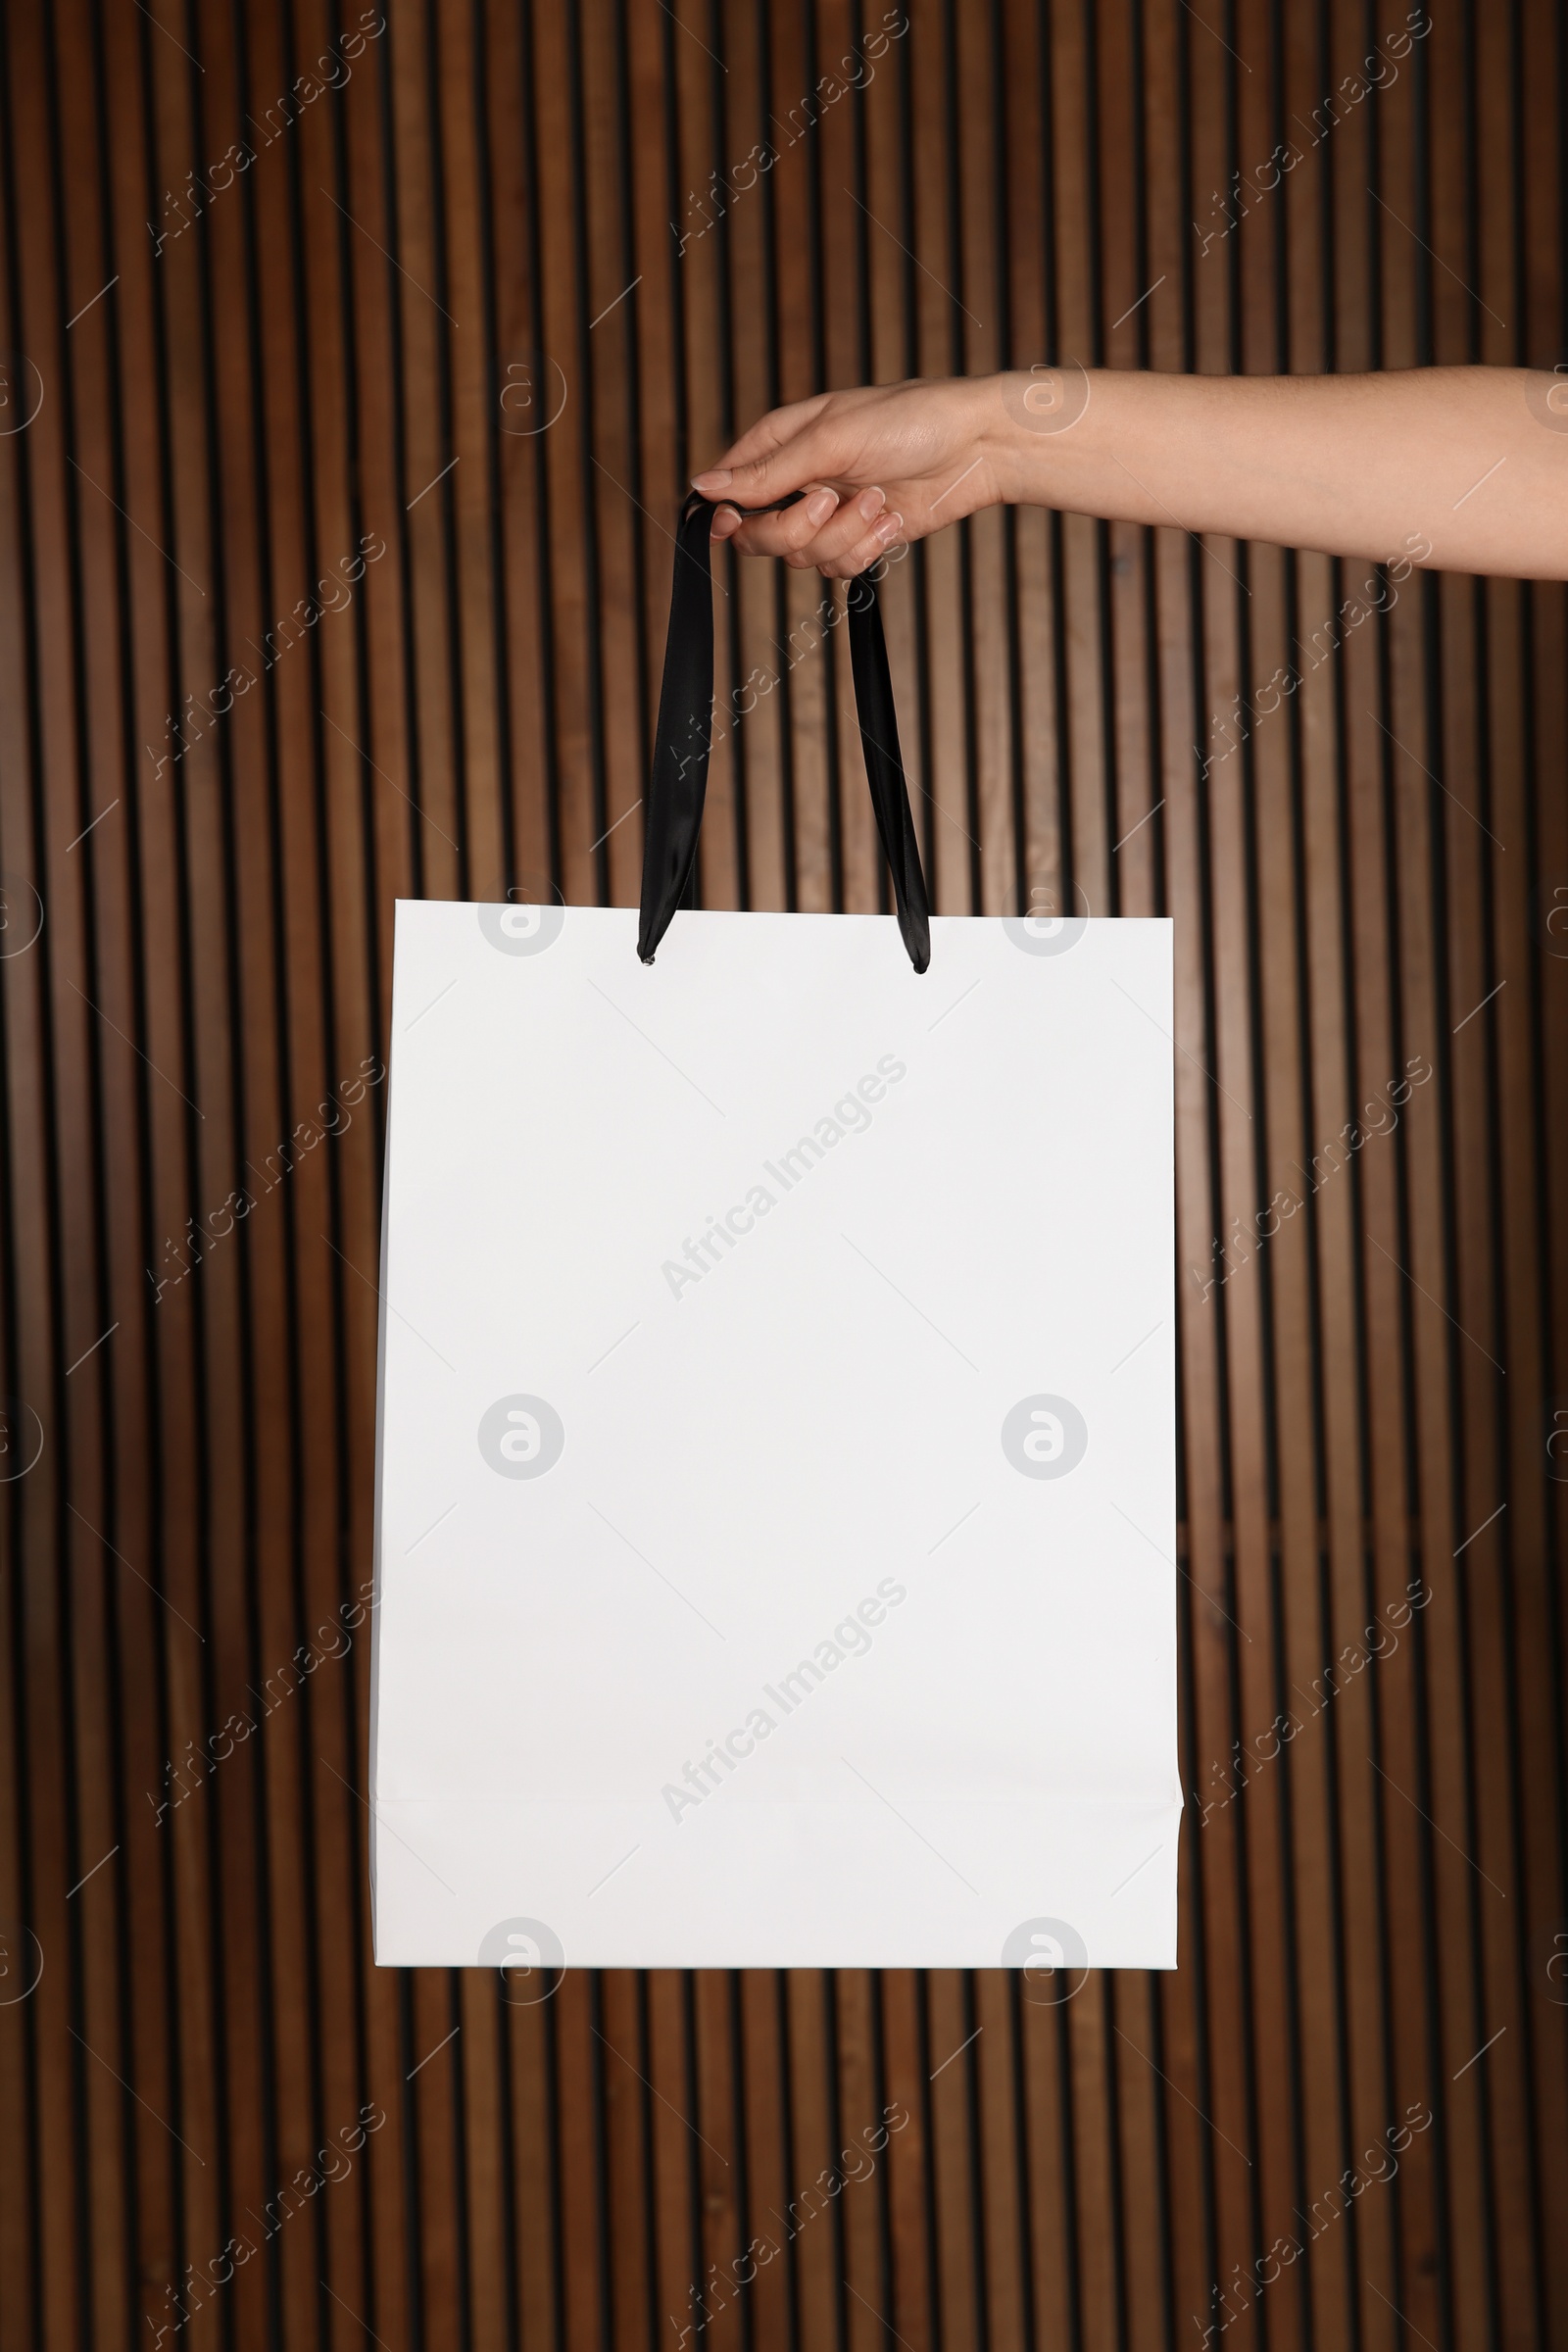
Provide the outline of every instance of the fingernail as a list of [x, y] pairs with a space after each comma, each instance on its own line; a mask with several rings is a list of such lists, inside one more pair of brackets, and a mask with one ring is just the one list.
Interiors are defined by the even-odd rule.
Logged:
[[833, 514], [839, 503], [837, 495], [832, 489], [825, 488], [816, 492], [805, 502], [805, 511], [808, 518], [814, 525], [820, 525]]
[[877, 527], [875, 536], [885, 544], [898, 535], [902, 528], [903, 518], [899, 513], [895, 512], [885, 516]]
[[714, 468], [692, 477], [692, 486], [705, 494], [727, 487], [732, 479], [732, 468]]
[[875, 517], [885, 503], [885, 492], [880, 486], [873, 486], [861, 494], [858, 504], [861, 516], [868, 521]]
[[722, 507], [715, 512], [710, 527], [710, 539], [725, 539], [739, 526], [740, 518], [738, 512], [732, 507]]

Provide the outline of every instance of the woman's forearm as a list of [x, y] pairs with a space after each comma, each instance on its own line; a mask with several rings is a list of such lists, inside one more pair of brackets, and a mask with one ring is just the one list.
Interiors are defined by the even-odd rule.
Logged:
[[1094, 514], [1386, 561], [1427, 544], [1432, 567], [1568, 578], [1568, 381], [1516, 368], [1451, 368], [1347, 376], [1219, 377], [1066, 369], [1002, 378], [986, 441], [1004, 499]]

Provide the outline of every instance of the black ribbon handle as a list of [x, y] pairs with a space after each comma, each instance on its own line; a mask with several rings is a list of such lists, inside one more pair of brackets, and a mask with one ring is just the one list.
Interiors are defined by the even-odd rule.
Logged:
[[[694, 492], [686, 500], [678, 530], [667, 642], [648, 797], [638, 954], [649, 964], [687, 889], [696, 858], [711, 745], [713, 640], [710, 541], [714, 503]], [[915, 972], [924, 973], [930, 961], [929, 903], [901, 755], [888, 659], [875, 583], [863, 572], [849, 583], [847, 626], [858, 722], [877, 828], [893, 880], [899, 927]], [[796, 503], [799, 491], [771, 507], [738, 510], [746, 514], [772, 512]]]

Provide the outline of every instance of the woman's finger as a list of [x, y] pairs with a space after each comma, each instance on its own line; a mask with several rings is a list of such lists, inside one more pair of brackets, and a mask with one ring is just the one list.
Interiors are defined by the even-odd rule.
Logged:
[[834, 478], [835, 468], [829, 435], [808, 426], [752, 460], [732, 466], [719, 466], [693, 477], [693, 485], [704, 497], [732, 499], [741, 507], [768, 505], [810, 483]]
[[797, 568], [823, 567], [838, 560], [859, 544], [886, 506], [886, 494], [880, 486], [872, 486], [855, 495], [846, 497], [835, 512], [786, 560]]
[[831, 519], [839, 504], [838, 493], [819, 481], [813, 484], [806, 497], [782, 512], [749, 516], [739, 514], [734, 506], [719, 504], [713, 518], [711, 536], [732, 541], [740, 553], [781, 557], [793, 563], [800, 561], [800, 551], [809, 544], [823, 525]]
[[904, 533], [904, 517], [895, 510], [881, 514], [871, 528], [838, 559], [820, 564], [824, 576], [850, 578], [863, 571], [887, 554]]

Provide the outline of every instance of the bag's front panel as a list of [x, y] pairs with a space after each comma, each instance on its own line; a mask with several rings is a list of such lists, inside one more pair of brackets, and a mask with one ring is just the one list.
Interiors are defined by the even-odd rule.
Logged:
[[402, 1964], [476, 1962], [509, 1920], [541, 1925], [569, 1961], [604, 1965], [998, 1965], [1030, 1927], [1106, 1965], [1172, 1965], [1177, 1837], [1169, 926], [938, 921], [930, 974], [914, 976], [887, 920], [682, 913], [650, 969], [636, 962], [632, 913], [418, 904], [399, 906], [387, 1251], [375, 1750], [377, 1957]]

